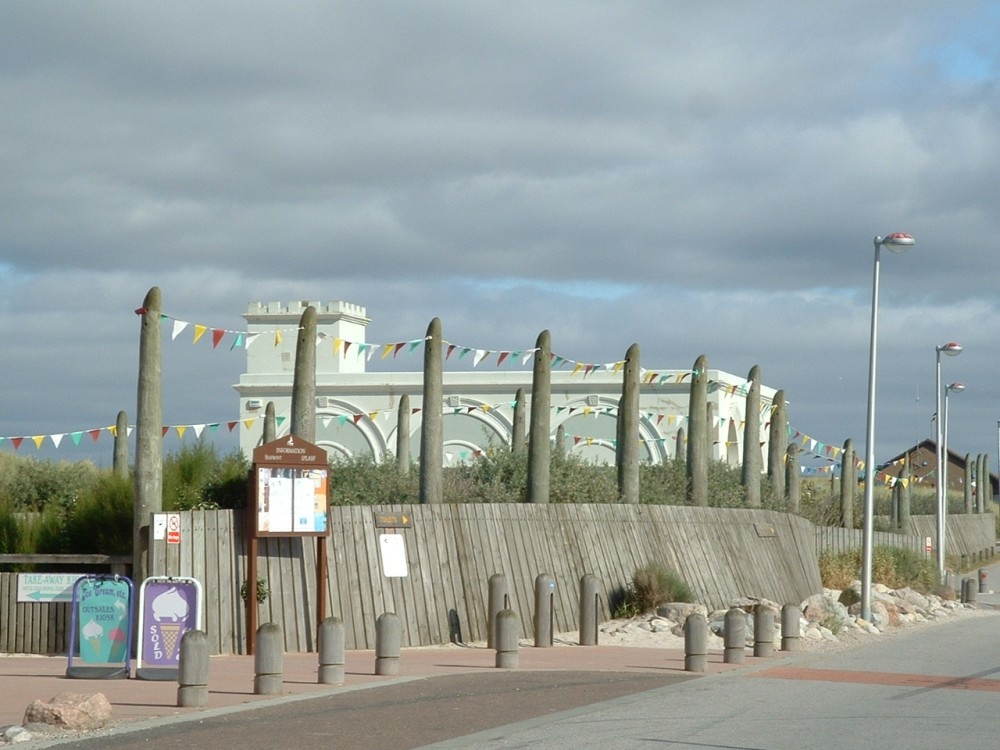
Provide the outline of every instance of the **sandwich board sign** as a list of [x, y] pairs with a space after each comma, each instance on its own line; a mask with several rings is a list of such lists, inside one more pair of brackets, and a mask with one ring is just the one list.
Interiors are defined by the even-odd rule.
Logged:
[[181, 641], [187, 630], [201, 630], [203, 606], [202, 587], [196, 579], [183, 577], [152, 577], [144, 580], [140, 587], [138, 611], [138, 637], [136, 657], [136, 678], [150, 680], [178, 680]]
[[66, 675], [71, 678], [98, 679], [128, 678], [130, 669], [133, 610], [133, 585], [131, 580], [123, 576], [101, 575], [89, 575], [78, 578], [73, 587], [71, 610], [70, 645]]

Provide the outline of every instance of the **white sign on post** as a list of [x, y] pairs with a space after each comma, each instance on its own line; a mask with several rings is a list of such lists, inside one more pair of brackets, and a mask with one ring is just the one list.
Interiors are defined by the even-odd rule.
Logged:
[[17, 601], [21, 603], [40, 602], [71, 602], [74, 583], [84, 574], [76, 573], [63, 574], [59, 573], [20, 573], [17, 578]]
[[384, 577], [408, 577], [408, 571], [404, 540], [402, 534], [379, 534], [379, 545]]

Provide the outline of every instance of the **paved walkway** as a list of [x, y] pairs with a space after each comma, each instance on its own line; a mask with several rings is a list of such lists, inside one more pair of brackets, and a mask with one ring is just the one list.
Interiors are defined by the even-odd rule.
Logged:
[[[218, 656], [210, 658], [209, 705], [205, 708], [177, 708], [177, 682], [130, 679], [72, 679], [66, 677], [67, 657], [0, 656], [0, 726], [20, 724], [26, 706], [34, 699], [48, 700], [60, 692], [104, 693], [113, 705], [113, 719], [133, 721], [190, 715], [207, 710], [239, 707], [276, 700], [274, 696], [254, 695], [254, 656]], [[279, 700], [343, 692], [347, 690], [386, 685], [431, 676], [504, 671], [495, 669], [495, 651], [486, 647], [449, 646], [402, 649], [398, 676], [375, 676], [375, 651], [354, 651], [346, 653], [344, 686], [318, 684], [318, 657], [314, 652], [284, 655], [283, 694]], [[551, 648], [521, 647], [517, 671], [574, 671], [621, 672], [677, 678], [694, 676], [684, 670], [684, 650], [604, 646], [586, 647], [559, 644]], [[741, 665], [724, 664], [720, 652], [709, 655], [708, 674], [734, 669]], [[747, 662], [762, 661], [748, 655]]]

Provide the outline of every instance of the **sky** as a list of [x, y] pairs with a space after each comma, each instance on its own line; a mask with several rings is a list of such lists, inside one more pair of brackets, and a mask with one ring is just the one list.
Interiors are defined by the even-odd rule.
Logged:
[[[615, 362], [636, 341], [646, 369], [686, 369], [703, 353], [711, 368], [742, 375], [759, 364], [764, 385], [785, 390], [791, 427], [825, 444], [864, 447], [875, 237], [905, 231], [917, 239], [909, 253], [880, 252], [876, 458], [879, 463], [934, 434], [936, 347], [954, 340], [965, 351], [942, 362], [942, 382], [967, 386], [949, 398], [949, 448], [997, 460], [1000, 425], [1000, 359], [997, 355], [1000, 209], [1000, 3], [992, 2], [517, 2], [117, 2], [57, 3], [11, 0], [0, 4], [0, 433], [1, 449], [42, 459], [111, 461], [111, 439], [30, 440], [112, 426], [120, 409], [134, 422], [140, 305], [149, 287], [161, 288], [165, 315], [213, 327], [242, 331], [251, 301], [343, 300], [367, 307], [369, 342], [416, 340], [437, 316], [446, 340], [494, 350], [531, 348], [540, 330], [551, 331], [554, 350], [579, 362]], [[170, 335], [164, 328], [164, 420], [167, 425], [218, 423], [239, 418], [235, 385], [245, 366], [245, 350]], [[236, 447], [236, 437], [219, 434], [220, 446]]]

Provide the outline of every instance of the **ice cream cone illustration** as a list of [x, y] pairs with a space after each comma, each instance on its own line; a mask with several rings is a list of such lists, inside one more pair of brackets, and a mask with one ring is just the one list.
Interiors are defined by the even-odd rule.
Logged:
[[159, 623], [159, 628], [164, 650], [165, 659], [172, 660], [178, 655], [176, 650], [182, 626], [178, 623], [174, 624], [168, 623]]
[[95, 657], [100, 657], [103, 640], [104, 629], [97, 621], [90, 620], [81, 628], [81, 635], [90, 647]]
[[109, 661], [115, 662], [123, 660], [126, 652], [126, 635], [121, 628], [115, 628], [110, 631], [109, 636], [111, 643], [111, 648], [109, 656]]

